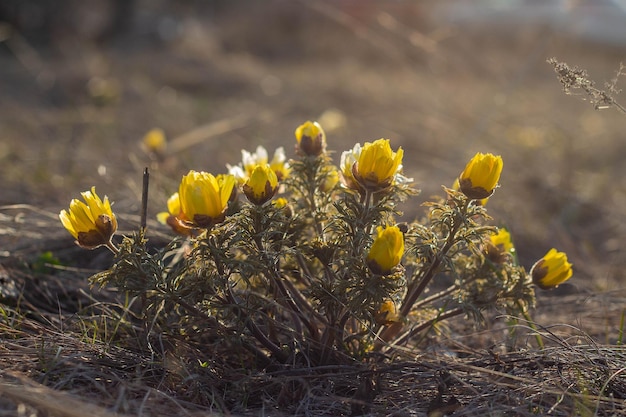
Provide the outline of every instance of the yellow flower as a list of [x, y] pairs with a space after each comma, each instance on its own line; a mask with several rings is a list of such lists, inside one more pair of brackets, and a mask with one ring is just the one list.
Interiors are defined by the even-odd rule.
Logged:
[[63, 210], [58, 214], [63, 225], [72, 235], [76, 240], [77, 244], [83, 248], [92, 249], [100, 246], [109, 244], [111, 239], [117, 228], [117, 222], [116, 217], [112, 211], [108, 197], [104, 196], [104, 201], [96, 194], [94, 186], [90, 191], [81, 193], [85, 203], [74, 198], [70, 203], [69, 211]]
[[259, 145], [254, 153], [251, 153], [245, 150], [242, 150], [242, 161], [243, 167], [247, 175], [250, 176], [255, 167], [260, 164], [265, 164], [269, 162], [268, 157], [268, 152], [263, 146]]
[[392, 183], [395, 176], [401, 168], [403, 153], [402, 147], [397, 152], [393, 152], [390, 146], [388, 139], [380, 139], [370, 143], [365, 143], [362, 149], [357, 162], [352, 168], [354, 177], [363, 187], [372, 191], [377, 191], [389, 187]]
[[510, 233], [507, 229], [502, 227], [498, 229], [498, 231], [490, 236], [490, 243], [497, 247], [501, 252], [509, 252], [514, 249]]
[[312, 156], [318, 156], [324, 152], [326, 147], [326, 140], [325, 133], [319, 123], [315, 122], [307, 121], [295, 130], [295, 134], [300, 151], [305, 155]]
[[289, 173], [289, 167], [283, 147], [280, 147], [275, 150], [272, 160], [269, 160], [267, 150], [262, 146], [258, 146], [254, 154], [242, 149], [242, 160], [241, 164], [233, 166], [226, 164], [230, 174], [234, 176], [239, 184], [242, 185], [247, 181], [255, 168], [259, 165], [270, 164], [271, 167], [280, 181], [286, 178]]
[[496, 156], [490, 153], [487, 154], [477, 153], [468, 163], [459, 178], [460, 189], [469, 199], [478, 200], [486, 198], [492, 195], [498, 183], [503, 167], [503, 161], [501, 156]]
[[280, 147], [275, 150], [272, 160], [269, 162], [270, 166], [276, 175], [279, 181], [281, 181], [288, 177], [290, 171], [286, 156], [283, 147]]
[[251, 203], [258, 205], [262, 205], [271, 199], [275, 194], [278, 188], [278, 178], [268, 163], [261, 165], [257, 165], [250, 176], [250, 177], [243, 186], [243, 192]]
[[221, 181], [211, 174], [204, 172], [197, 172], [192, 170], [187, 175], [183, 176], [179, 189], [179, 194], [181, 210], [187, 220], [188, 220], [195, 226], [203, 228], [208, 228], [220, 222], [224, 219], [226, 209], [236, 181], [233, 175], [225, 175]]
[[487, 259], [494, 263], [501, 264], [511, 259], [509, 255], [510, 255], [515, 251], [510, 234], [506, 228], [499, 228], [498, 231], [490, 235], [488, 240], [484, 245], [483, 251]]
[[572, 264], [568, 262], [566, 254], [563, 252], [558, 252], [556, 249], [552, 248], [547, 254], [533, 265], [530, 272], [533, 282], [542, 289], [551, 289], [556, 287], [569, 279], [573, 275]]
[[278, 210], [279, 209], [286, 207], [288, 205], [288, 201], [286, 198], [282, 197], [278, 198], [273, 201], [274, 208], [275, 206]]
[[395, 303], [391, 300], [385, 300], [381, 305], [378, 311], [375, 316], [375, 320], [378, 324], [385, 325], [389, 325], [396, 322], [400, 322], [400, 317], [397, 311]]
[[339, 181], [339, 174], [337, 170], [334, 166], [329, 166], [324, 172], [324, 176], [319, 186], [320, 191], [327, 193], [331, 192], [335, 187]]
[[380, 275], [389, 275], [394, 267], [399, 264], [404, 252], [404, 240], [403, 235], [398, 226], [393, 226], [384, 228], [381, 226], [377, 226], [377, 236], [374, 240], [367, 256], [368, 265], [373, 272]]
[[154, 128], [145, 134], [142, 141], [142, 145], [146, 151], [158, 154], [162, 154], [165, 150], [167, 146], [167, 143], [165, 135], [162, 129]]
[[363, 189], [359, 184], [354, 177], [353, 172], [353, 166], [358, 160], [360, 156], [362, 149], [360, 143], [356, 143], [352, 150], [346, 151], [342, 153], [339, 166], [342, 180], [342, 183], [348, 188], [358, 191], [362, 191]]
[[181, 210], [180, 200], [178, 192], [175, 192], [167, 201], [168, 212], [161, 212], [157, 214], [157, 220], [162, 224], [170, 226], [175, 233], [185, 236], [190, 236], [194, 234], [193, 228], [188, 225]]

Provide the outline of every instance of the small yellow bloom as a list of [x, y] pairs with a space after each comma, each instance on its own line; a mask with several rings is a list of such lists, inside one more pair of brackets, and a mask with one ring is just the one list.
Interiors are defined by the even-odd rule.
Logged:
[[175, 233], [185, 236], [190, 236], [194, 234], [193, 228], [189, 226], [185, 219], [184, 215], [181, 210], [180, 200], [178, 192], [175, 192], [167, 201], [168, 212], [161, 212], [157, 214], [157, 220], [161, 223], [170, 226]]
[[278, 188], [278, 178], [268, 163], [263, 165], [258, 165], [252, 172], [249, 178], [243, 186], [243, 192], [251, 203], [258, 205], [262, 205], [271, 199], [275, 194]]
[[281, 181], [288, 177], [290, 170], [285, 153], [283, 147], [280, 147], [275, 150], [272, 160], [269, 162], [270, 166], [276, 175], [279, 181]]
[[77, 244], [83, 248], [92, 249], [109, 243], [113, 235], [117, 229], [117, 222], [116, 217], [112, 211], [108, 197], [104, 196], [104, 201], [96, 194], [94, 186], [90, 191], [81, 193], [85, 203], [74, 198], [70, 203], [69, 211], [63, 210], [58, 214], [63, 225], [72, 235], [76, 240]]
[[282, 197], [278, 198], [273, 201], [274, 208], [275, 207], [279, 209], [286, 207], [288, 205], [288, 201], [286, 198]]
[[400, 317], [397, 311], [397, 308], [395, 304], [392, 300], [385, 300], [381, 305], [375, 317], [375, 321], [379, 324], [384, 325], [389, 325], [396, 322], [400, 322]]
[[193, 225], [202, 228], [208, 228], [220, 222], [224, 219], [226, 209], [236, 181], [233, 175], [225, 175], [221, 181], [211, 174], [204, 172], [197, 172], [192, 170], [187, 175], [183, 176], [179, 189], [179, 194], [181, 210], [185, 218], [190, 221]]
[[404, 252], [404, 237], [398, 226], [392, 226], [384, 228], [381, 226], [377, 226], [377, 236], [374, 240], [367, 256], [368, 265], [373, 272], [380, 275], [389, 275], [394, 267], [399, 264]]
[[142, 144], [145, 150], [149, 152], [158, 154], [162, 154], [166, 151], [167, 143], [166, 138], [163, 130], [158, 128], [154, 128], [145, 134], [142, 141]]
[[295, 134], [300, 151], [305, 155], [312, 156], [318, 156], [324, 152], [326, 148], [326, 140], [325, 133], [319, 123], [315, 122], [307, 121], [295, 130]]
[[331, 192], [335, 187], [339, 181], [339, 174], [337, 170], [333, 165], [324, 171], [324, 177], [319, 186], [320, 191], [327, 193]]
[[468, 163], [459, 178], [460, 190], [469, 198], [475, 200], [480, 200], [491, 196], [497, 186], [503, 167], [503, 161], [501, 156], [496, 156], [490, 153], [487, 154], [477, 153]]
[[363, 189], [356, 180], [353, 174], [353, 167], [358, 160], [360, 156], [362, 149], [360, 143], [356, 143], [352, 150], [346, 151], [342, 153], [339, 166], [342, 180], [342, 182], [346, 187], [361, 192]]
[[401, 168], [403, 153], [403, 149], [399, 148], [397, 152], [393, 152], [388, 139], [380, 139], [370, 143], [365, 143], [362, 149], [357, 162], [352, 168], [354, 177], [363, 187], [372, 191], [377, 191], [389, 187], [392, 183], [395, 176]]
[[242, 185], [247, 181], [255, 168], [259, 165], [270, 164], [271, 167], [280, 181], [286, 178], [289, 173], [289, 167], [283, 147], [280, 147], [275, 150], [272, 160], [269, 160], [267, 150], [262, 146], [258, 146], [254, 154], [242, 149], [242, 162], [238, 165], [233, 166], [226, 164], [230, 174], [234, 176], [239, 184]]
[[510, 234], [506, 228], [499, 228], [498, 231], [490, 235], [488, 240], [484, 245], [483, 251], [487, 259], [494, 263], [501, 264], [511, 259], [509, 255], [515, 251]]
[[495, 246], [502, 252], [511, 252], [514, 248], [510, 232], [506, 228], [500, 227], [498, 231], [490, 236], [490, 242]]
[[552, 248], [547, 254], [533, 265], [530, 272], [533, 282], [542, 289], [551, 289], [556, 287], [569, 279], [573, 275], [572, 264], [567, 261], [567, 255], [563, 252], [558, 252], [556, 249]]

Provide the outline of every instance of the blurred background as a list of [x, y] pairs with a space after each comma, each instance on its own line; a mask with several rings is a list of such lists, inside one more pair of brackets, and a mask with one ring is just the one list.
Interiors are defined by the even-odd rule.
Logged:
[[[135, 227], [121, 213], [138, 214], [143, 166], [152, 167], [150, 216], [164, 209], [166, 200], [189, 169], [225, 172], [225, 165], [239, 163], [242, 149], [285, 147], [288, 156], [293, 157], [294, 129], [305, 120], [319, 120], [325, 128], [335, 160], [355, 143], [389, 137], [393, 147], [405, 149], [405, 172], [423, 192], [403, 208], [408, 220], [424, 215], [421, 203], [442, 192], [441, 185], [450, 186], [471, 156], [480, 151], [502, 154], [505, 164], [500, 187], [487, 205], [497, 224], [506, 225], [512, 232], [522, 263], [528, 267], [552, 247], [567, 252], [575, 268], [575, 277], [543, 300], [545, 317], [556, 316], [570, 295], [569, 311], [584, 329], [614, 330], [626, 300], [623, 287], [626, 259], [623, 245], [626, 201], [626, 116], [614, 108], [595, 110], [584, 94], [565, 96], [548, 58], [585, 68], [600, 90], [615, 77], [626, 57], [626, 2], [617, 0], [482, 0], [478, 1], [268, 0], [0, 0], [0, 205], [29, 204], [55, 214], [91, 185], [114, 201], [123, 228]], [[142, 149], [142, 138], [151, 128], [162, 128], [168, 140], [168, 149], [160, 159]], [[14, 226], [5, 226], [0, 238], [9, 243], [24, 238]], [[57, 225], [53, 228], [57, 240], [72, 246], [71, 237]], [[16, 209], [2, 211], [5, 222], [15, 222]]]

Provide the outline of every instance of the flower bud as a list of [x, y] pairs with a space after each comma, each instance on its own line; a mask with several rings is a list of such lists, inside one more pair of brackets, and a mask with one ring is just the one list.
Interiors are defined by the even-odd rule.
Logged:
[[496, 156], [490, 153], [487, 154], [477, 153], [468, 163], [459, 178], [459, 185], [461, 192], [471, 199], [476, 200], [482, 200], [492, 195], [498, 183], [503, 167], [503, 161], [501, 156]]
[[370, 143], [365, 143], [358, 158], [357, 163], [353, 165], [352, 170], [353, 175], [360, 185], [371, 191], [378, 191], [389, 187], [392, 183], [396, 174], [401, 170], [401, 166], [403, 154], [402, 148], [399, 148], [397, 152], [393, 152], [390, 146], [388, 139], [380, 139]]
[[145, 151], [159, 155], [163, 155], [166, 149], [167, 145], [167, 141], [163, 130], [158, 128], [154, 128], [145, 134], [142, 141], [142, 145]]
[[271, 161], [269, 161], [270, 166], [276, 175], [278, 179], [278, 181], [282, 181], [288, 177], [290, 170], [285, 153], [284, 148], [280, 147], [275, 150], [273, 157]]
[[331, 192], [335, 187], [339, 181], [339, 175], [337, 170], [333, 165], [323, 171], [324, 176], [319, 186], [320, 191], [327, 193]]
[[400, 317], [397, 311], [395, 303], [391, 300], [385, 300], [381, 305], [379, 309], [374, 318], [377, 323], [383, 325], [389, 325], [396, 322], [400, 322]]
[[556, 287], [569, 279], [573, 275], [572, 264], [568, 262], [566, 254], [563, 252], [558, 252], [556, 249], [552, 248], [545, 256], [535, 263], [531, 269], [530, 274], [534, 283], [541, 289], [551, 289]]
[[179, 195], [181, 210], [185, 219], [192, 223], [195, 227], [208, 228], [224, 220], [225, 212], [236, 181], [233, 175], [224, 175], [220, 181], [211, 174], [204, 172], [197, 172], [192, 170], [187, 175], [183, 176], [179, 189]]
[[326, 148], [326, 139], [324, 131], [320, 125], [316, 122], [307, 121], [296, 129], [295, 134], [297, 141], [299, 150], [305, 155], [310, 156], [318, 156], [324, 152]]
[[278, 180], [276, 175], [268, 163], [263, 165], [257, 165], [252, 172], [249, 178], [243, 186], [243, 192], [251, 203], [258, 205], [262, 205], [271, 199], [275, 194], [278, 188]]
[[104, 201], [96, 194], [94, 186], [90, 191], [83, 192], [81, 194], [85, 202], [74, 199], [70, 202], [69, 210], [62, 210], [59, 215], [61, 221], [63, 225], [72, 235], [76, 239], [76, 243], [80, 246], [87, 249], [92, 249], [109, 243], [113, 235], [117, 229], [117, 222], [116, 217], [112, 212], [108, 197], [104, 196]]
[[506, 228], [499, 228], [497, 232], [489, 236], [489, 240], [485, 243], [484, 252], [487, 258], [494, 263], [504, 263], [507, 258], [507, 254], [514, 252], [514, 248], [510, 234]]
[[377, 226], [377, 235], [373, 242], [367, 257], [367, 262], [369, 267], [375, 274], [384, 275], [389, 275], [394, 267], [399, 264], [404, 252], [404, 237], [398, 226], [392, 226], [384, 228], [381, 226]]

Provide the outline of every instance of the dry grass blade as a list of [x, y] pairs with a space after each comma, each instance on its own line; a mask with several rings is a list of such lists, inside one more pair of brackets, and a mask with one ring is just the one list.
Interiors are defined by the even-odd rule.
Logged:
[[121, 417], [123, 414], [109, 412], [105, 409], [94, 404], [83, 401], [68, 393], [52, 389], [37, 383], [32, 380], [17, 374], [13, 373], [0, 372], [0, 377], [5, 380], [0, 380], [0, 394], [18, 403], [27, 404], [41, 411], [53, 416], [72, 417], [83, 417], [87, 416], [98, 417]]

